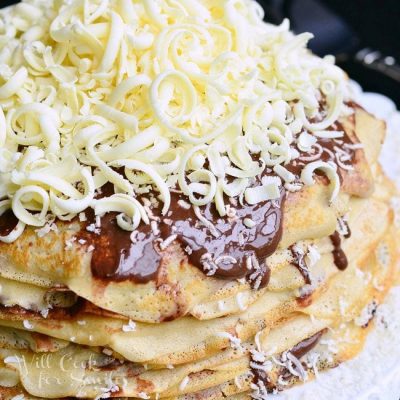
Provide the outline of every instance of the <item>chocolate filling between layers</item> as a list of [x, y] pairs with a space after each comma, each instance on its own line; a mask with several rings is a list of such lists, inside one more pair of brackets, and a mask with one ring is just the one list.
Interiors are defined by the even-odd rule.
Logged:
[[[43, 318], [49, 320], [57, 320], [76, 319], [80, 317], [84, 318], [87, 315], [93, 315], [107, 318], [111, 318], [125, 320], [126, 318], [116, 313], [101, 308], [81, 297], [77, 297], [76, 302], [68, 307], [54, 306], [43, 310], [39, 310], [34, 308], [27, 308], [17, 305], [8, 306], [2, 304], [2, 300], [0, 297], [0, 314], [9, 315], [13, 315], [34, 321], [35, 320], [39, 320]], [[46, 314], [43, 313], [46, 309]]]
[[[300, 342], [288, 351], [286, 352], [290, 353], [299, 360], [315, 348], [327, 330], [323, 329], [310, 337]], [[253, 376], [253, 380], [254, 384], [258, 385], [262, 382], [269, 393], [274, 393], [277, 388], [277, 384], [269, 377], [268, 373], [261, 368], [252, 367], [251, 370]], [[279, 376], [284, 379], [288, 379], [292, 376], [288, 370], [284, 367], [280, 367]], [[256, 365], [260, 365], [257, 361], [251, 360]]]

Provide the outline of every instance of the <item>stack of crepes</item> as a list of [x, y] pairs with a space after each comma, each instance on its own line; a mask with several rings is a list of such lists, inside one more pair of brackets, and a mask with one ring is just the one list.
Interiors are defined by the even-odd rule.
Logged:
[[382, 172], [377, 161], [385, 134], [385, 124], [371, 116], [354, 102], [348, 80], [331, 57], [318, 58], [305, 48], [312, 34], [292, 35], [286, 20], [281, 26], [266, 25], [260, 5], [250, 0], [29, 0], [0, 12], [0, 398], [117, 398], [168, 399], [268, 398], [270, 394], [307, 381], [326, 369], [335, 367], [360, 352], [377, 308], [397, 278], [398, 226], [390, 203], [396, 191]]

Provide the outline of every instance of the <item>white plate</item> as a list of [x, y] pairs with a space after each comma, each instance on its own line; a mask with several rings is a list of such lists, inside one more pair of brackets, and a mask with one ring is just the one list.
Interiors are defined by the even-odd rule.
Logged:
[[[393, 289], [386, 300], [385, 304], [379, 307], [375, 320], [376, 324], [367, 341], [365, 348], [361, 354], [354, 359], [341, 365], [337, 368], [321, 374], [317, 380], [313, 381], [271, 397], [277, 400], [400, 400], [400, 286]], [[358, 95], [358, 102], [371, 113], [387, 122], [388, 133], [381, 157], [381, 162], [387, 174], [396, 181], [400, 189], [400, 113], [393, 102], [385, 96], [373, 93], [363, 93], [358, 85], [354, 83], [354, 88]], [[396, 199], [399, 207], [400, 207], [400, 199]], [[399, 223], [400, 215], [398, 215], [397, 222]]]

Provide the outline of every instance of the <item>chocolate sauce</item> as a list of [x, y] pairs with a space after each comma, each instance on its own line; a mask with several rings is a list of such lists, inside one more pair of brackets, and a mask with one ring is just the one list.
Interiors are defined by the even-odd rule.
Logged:
[[305, 254], [298, 249], [295, 245], [294, 245], [290, 247], [290, 250], [292, 254], [293, 259], [294, 260], [290, 263], [295, 266], [304, 278], [306, 284], [311, 284], [311, 277], [310, 272], [307, 265], [306, 266], [305, 258]]
[[[212, 276], [224, 279], [235, 279], [246, 278], [251, 282], [257, 282], [257, 287], [264, 287], [268, 285], [270, 270], [263, 261], [276, 250], [282, 236], [282, 217], [285, 194], [283, 189], [278, 200], [250, 206], [237, 206], [235, 216], [220, 218], [214, 204], [211, 203], [199, 209], [203, 218], [208, 221], [207, 225], [200, 221], [193, 208], [188, 206], [188, 199], [183, 194], [171, 192], [171, 206], [167, 216], [161, 217], [159, 207], [152, 208], [153, 217], [156, 224], [156, 230], [142, 222], [134, 236], [134, 243], [130, 237], [131, 233], [118, 228], [114, 214], [110, 213], [101, 218], [101, 235], [83, 229], [79, 236], [95, 247], [92, 258], [91, 265], [93, 275], [99, 278], [110, 278], [114, 280], [132, 279], [137, 282], [144, 283], [156, 278], [164, 255], [169, 249], [162, 248], [164, 241], [172, 239], [180, 245], [190, 263], [207, 273], [214, 268]], [[243, 220], [249, 217], [255, 223], [253, 228], [245, 227]], [[94, 216], [89, 212], [86, 227], [94, 223]], [[252, 265], [249, 270], [249, 257]]]
[[296, 301], [299, 307], [303, 308], [307, 307], [311, 305], [313, 300], [313, 296], [312, 298], [313, 293], [312, 292], [310, 293], [296, 298]]
[[[325, 329], [318, 332], [312, 336], [302, 341], [289, 350], [287, 351], [298, 359], [300, 359], [312, 350], [318, 344], [326, 330]], [[260, 363], [252, 358], [252, 364], [251, 371], [253, 375], [253, 381], [256, 385], [259, 381], [263, 383], [267, 389], [268, 393], [274, 393], [278, 388], [276, 382], [273, 382], [268, 373], [261, 369], [256, 367], [256, 365], [261, 365]], [[292, 376], [288, 370], [284, 367], [280, 367], [279, 375], [284, 379], [288, 379]]]
[[334, 248], [332, 254], [333, 254], [334, 262], [338, 269], [341, 270], [345, 270], [348, 266], [348, 259], [341, 246], [341, 239], [340, 235], [337, 231], [332, 235], [330, 237], [331, 241]]
[[293, 347], [290, 351], [295, 357], [299, 359], [301, 358], [308, 353], [317, 345], [320, 340], [322, 336], [326, 331], [327, 330], [321, 330], [312, 336], [304, 340]]
[[[343, 131], [344, 135], [338, 139], [320, 138], [318, 137], [315, 145], [310, 153], [308, 152], [299, 151], [300, 155], [298, 159], [292, 161], [286, 168], [294, 174], [296, 175], [300, 175], [304, 167], [311, 162], [315, 161], [332, 162], [339, 166], [338, 171], [339, 176], [342, 182], [344, 170], [339, 165], [337, 157], [337, 152], [335, 151], [335, 147], [345, 151], [350, 158], [343, 163], [350, 165], [354, 164], [356, 156], [356, 151], [352, 150], [351, 147], [346, 148], [346, 146], [354, 145], [352, 138], [347, 134], [342, 124], [338, 120], [334, 124], [326, 129], [332, 131]], [[317, 170], [315, 173], [323, 179], [326, 179], [325, 175]], [[349, 119], [354, 119], [354, 116], [350, 116]], [[318, 157], [313, 160], [313, 156]]]
[[269, 394], [273, 394], [276, 388], [276, 386], [269, 376], [269, 374], [265, 371], [261, 369], [251, 367], [251, 372], [253, 376], [253, 383], [257, 385], [260, 382], [262, 382], [267, 390], [268, 395]]
[[[302, 341], [287, 352], [290, 353], [299, 360], [307, 354], [313, 349], [314, 349], [321, 339], [323, 335], [327, 332], [327, 329], [323, 329], [312, 336]], [[292, 373], [286, 368], [283, 368], [278, 375], [285, 381], [290, 381], [293, 377]], [[303, 361], [302, 364], [305, 370], [307, 369], [307, 366]]]
[[7, 210], [0, 218], [0, 236], [6, 236], [10, 234], [16, 227], [18, 223], [18, 219], [14, 215], [12, 211], [13, 210]]
[[[234, 217], [229, 220], [219, 217], [214, 204], [210, 203], [200, 210], [203, 217], [213, 225], [213, 232], [210, 232], [210, 228], [200, 223], [192, 208], [183, 210], [177, 203], [177, 196], [172, 206], [172, 216], [176, 215], [173, 226], [162, 224], [161, 231], [164, 236], [176, 234], [183, 247], [189, 249], [188, 256], [190, 263], [205, 270], [205, 266], [200, 262], [207, 254], [212, 255], [213, 261], [217, 266], [215, 276], [228, 279], [240, 279], [250, 275], [256, 271], [258, 262], [264, 286], [268, 284], [269, 268], [262, 262], [275, 251], [280, 241], [282, 234], [282, 219], [284, 199], [285, 195], [283, 189], [280, 197], [277, 201], [249, 206], [238, 206]], [[243, 220], [248, 217], [256, 224], [251, 228], [245, 227]], [[248, 269], [249, 256], [252, 266]], [[230, 257], [223, 260], [224, 255]]]
[[[78, 237], [87, 241], [87, 243], [94, 246], [91, 262], [91, 269], [94, 276], [98, 278], [117, 280], [132, 279], [138, 283], [145, 283], [156, 278], [162, 259], [160, 252], [156, 248], [155, 238], [149, 225], [141, 224], [135, 239], [135, 244], [131, 239], [131, 232], [124, 231], [118, 227], [115, 213], [108, 213], [101, 218], [101, 226], [99, 234], [90, 232], [84, 229], [80, 233]], [[86, 226], [92, 225], [95, 221], [93, 212], [87, 212], [88, 223]]]

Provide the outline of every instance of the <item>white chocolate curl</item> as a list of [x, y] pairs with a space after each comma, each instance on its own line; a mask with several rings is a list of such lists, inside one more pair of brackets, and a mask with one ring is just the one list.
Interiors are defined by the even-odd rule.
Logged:
[[[340, 138], [344, 133], [328, 129], [342, 114], [348, 91], [345, 74], [332, 63], [332, 58], [318, 58], [305, 49], [311, 34], [293, 35], [287, 22], [278, 27], [265, 23], [261, 9], [254, 0], [209, 1], [203, 0], [158, 1], [154, 0], [26, 0], [17, 7], [0, 10], [0, 215], [11, 208], [20, 222], [9, 235], [0, 237], [0, 241], [9, 243], [17, 239], [27, 226], [42, 227], [52, 218], [70, 219], [89, 207], [99, 216], [111, 212], [119, 213], [117, 221], [122, 229], [132, 231], [142, 223], [149, 223], [148, 209], [140, 203], [150, 189], [162, 206], [162, 214], [167, 215], [171, 201], [171, 189], [180, 189], [200, 214], [200, 207], [214, 201], [220, 216], [227, 215], [227, 197], [236, 197], [252, 205], [280, 197], [282, 184], [297, 184], [298, 178], [286, 166], [302, 152], [302, 160], [315, 161], [318, 138]], [[301, 178], [306, 185], [313, 184], [313, 171], [322, 170], [331, 181], [333, 199], [339, 191], [339, 178], [333, 165], [316, 161], [304, 168]], [[107, 184], [115, 191], [109, 196], [96, 201], [96, 192]], [[340, 162], [348, 169], [346, 154], [341, 154]], [[265, 168], [272, 177], [259, 180]], [[325, 98], [326, 110], [320, 111], [321, 98]]]
[[326, 162], [320, 161], [315, 161], [305, 166], [302, 171], [301, 176], [302, 181], [305, 185], [310, 186], [315, 183], [313, 175], [316, 170], [319, 170], [325, 173], [329, 180], [330, 180], [331, 192], [330, 202], [333, 202], [339, 194], [340, 186], [340, 182], [339, 177], [336, 170], [336, 166]]

